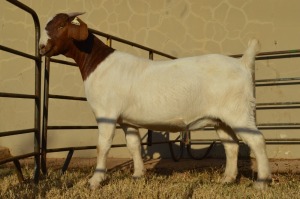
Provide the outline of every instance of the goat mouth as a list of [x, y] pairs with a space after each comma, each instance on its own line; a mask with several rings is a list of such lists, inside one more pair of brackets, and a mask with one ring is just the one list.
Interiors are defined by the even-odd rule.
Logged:
[[47, 56], [47, 53], [48, 55], [51, 49], [42, 48], [41, 50], [40, 48], [40, 55], [45, 56]]

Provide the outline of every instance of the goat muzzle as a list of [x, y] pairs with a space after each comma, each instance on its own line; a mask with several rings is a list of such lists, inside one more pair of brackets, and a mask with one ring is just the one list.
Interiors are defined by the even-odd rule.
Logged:
[[40, 44], [39, 47], [39, 53], [43, 56], [47, 54], [47, 52], [51, 51], [50, 50], [49, 48], [47, 49], [45, 44]]

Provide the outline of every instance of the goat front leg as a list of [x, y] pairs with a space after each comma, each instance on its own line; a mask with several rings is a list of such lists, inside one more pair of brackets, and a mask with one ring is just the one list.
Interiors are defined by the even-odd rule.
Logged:
[[124, 127], [123, 129], [126, 135], [126, 138], [127, 146], [133, 159], [134, 167], [133, 179], [134, 178], [139, 178], [143, 176], [144, 172], [144, 166], [141, 154], [141, 141], [138, 129], [129, 127]]
[[100, 182], [104, 181], [106, 177], [106, 162], [108, 153], [111, 147], [112, 141], [114, 136], [116, 123], [112, 119], [109, 123], [109, 119], [104, 121], [98, 121], [99, 135], [98, 139], [97, 152], [97, 165], [94, 173], [92, 177], [89, 181], [90, 187], [91, 189], [95, 189], [99, 186]]

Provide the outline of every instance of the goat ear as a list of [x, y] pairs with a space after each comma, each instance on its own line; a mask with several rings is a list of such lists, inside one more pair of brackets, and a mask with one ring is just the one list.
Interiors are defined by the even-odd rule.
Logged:
[[70, 17], [69, 20], [70, 24], [69, 22], [68, 33], [69, 37], [70, 37], [76, 40], [81, 41], [87, 39], [88, 35], [88, 31], [87, 24], [86, 24], [75, 15], [75, 16]]

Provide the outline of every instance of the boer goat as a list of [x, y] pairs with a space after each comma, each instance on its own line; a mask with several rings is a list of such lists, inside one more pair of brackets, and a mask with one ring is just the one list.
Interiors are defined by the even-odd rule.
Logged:
[[208, 125], [214, 126], [224, 146], [227, 158], [225, 171], [222, 182], [227, 183], [234, 182], [237, 175], [238, 135], [251, 149], [257, 158], [258, 172], [258, 180], [256, 184], [258, 188], [264, 188], [270, 180], [271, 176], [263, 135], [256, 127], [253, 113], [255, 105], [253, 93], [252, 72], [256, 54], [259, 49], [259, 42], [254, 39], [249, 41], [248, 47], [241, 59], [215, 54], [178, 59], [167, 61], [154, 61], [137, 57], [108, 47], [89, 31], [86, 24], [76, 16], [84, 13], [61, 13], [54, 16], [46, 25], [44, 33], [40, 41], [40, 54], [50, 57], [61, 54], [74, 59], [78, 65], [84, 82], [86, 97], [95, 115], [99, 130], [99, 135], [97, 147], [97, 164], [95, 172], [89, 182], [92, 189], [98, 188], [100, 182], [104, 180], [106, 175], [106, 163], [107, 155], [112, 143], [117, 123], [122, 127], [126, 135], [127, 146], [133, 158], [134, 166], [133, 177], [142, 177], [144, 170], [138, 128], [144, 128], [153, 130], [174, 132], [200, 129]]

